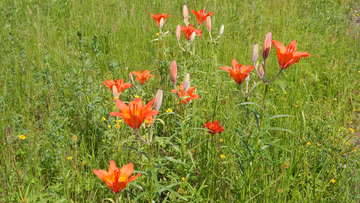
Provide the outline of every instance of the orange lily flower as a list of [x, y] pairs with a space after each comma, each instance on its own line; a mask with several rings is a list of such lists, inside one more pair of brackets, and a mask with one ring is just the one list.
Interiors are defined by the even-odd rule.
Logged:
[[108, 170], [109, 171], [93, 169], [94, 174], [98, 176], [100, 178], [105, 181], [106, 184], [115, 194], [120, 192], [126, 187], [127, 183], [134, 181], [137, 177], [141, 175], [142, 174], [138, 174], [132, 177], [129, 177], [133, 174], [134, 168], [132, 163], [130, 163], [124, 166], [120, 169], [116, 167], [115, 163], [112, 159], [110, 162], [110, 166]]
[[194, 91], [196, 87], [189, 87], [187, 91], [185, 89], [186, 94], [184, 94], [184, 86], [182, 82], [180, 85], [180, 91], [174, 90], [176, 89], [174, 89], [170, 91], [178, 95], [180, 99], [183, 98], [182, 103], [185, 104], [189, 103], [192, 100], [196, 98], [200, 98], [200, 96], [196, 94], [194, 94]]
[[189, 27], [184, 27], [180, 25], [181, 31], [182, 29], [183, 34], [187, 40], [190, 40], [191, 38], [192, 33], [195, 32], [200, 36], [201, 39], [202, 35], [202, 30], [197, 29], [193, 26], [195, 25], [189, 24]]
[[142, 85], [143, 84], [151, 77], [154, 77], [154, 75], [149, 75], [150, 73], [150, 71], [146, 70], [142, 71], [132, 71], [131, 73], [137, 76], [136, 79], [136, 81], [140, 81]]
[[154, 20], [158, 27], [160, 27], [160, 22], [162, 18], [164, 18], [164, 22], [165, 21], [167, 17], [173, 17], [172, 15], [168, 15], [165, 13], [158, 13], [155, 15], [151, 13], [148, 13]]
[[285, 69], [291, 65], [297, 63], [301, 58], [305, 58], [311, 56], [311, 55], [306, 52], [295, 52], [296, 50], [296, 45], [297, 47], [296, 41], [293, 41], [286, 47], [281, 43], [277, 41], [273, 40], [272, 41], [273, 45], [277, 50], [276, 54], [277, 54], [278, 59], [279, 63], [281, 69]]
[[224, 128], [221, 126], [220, 125], [219, 121], [215, 121], [211, 122], [213, 123], [209, 122], [202, 126], [205, 128], [208, 128], [209, 129], [209, 133], [212, 133], [210, 134], [215, 135], [217, 133], [221, 134], [222, 132], [223, 130], [224, 132]]
[[250, 72], [250, 71], [254, 69], [254, 66], [250, 66], [238, 64], [236, 60], [237, 59], [233, 59], [232, 64], [233, 69], [232, 69], [228, 67], [219, 67], [222, 69], [230, 73], [230, 76], [234, 79], [236, 83], [240, 85], [244, 82], [246, 77], [247, 77]]
[[132, 84], [130, 83], [125, 83], [124, 85], [124, 80], [122, 79], [118, 79], [120, 80], [108, 80], [101, 82], [111, 89], [112, 91], [113, 86], [115, 85], [116, 89], [117, 87], [117, 91], [120, 95], [125, 89], [132, 87]]
[[205, 22], [207, 17], [211, 15], [215, 15], [213, 14], [215, 13], [211, 12], [207, 14], [206, 15], [206, 11], [204, 10], [199, 10], [199, 12], [195, 11], [196, 10], [191, 10], [192, 13], [195, 14], [196, 17], [199, 25], [201, 25]]
[[146, 106], [143, 106], [143, 102], [142, 102], [141, 98], [139, 98], [135, 100], [130, 102], [128, 106], [120, 100], [116, 98], [116, 104], [119, 109], [121, 113], [117, 112], [113, 112], [109, 115], [120, 117], [122, 117], [128, 125], [134, 129], [138, 129], [143, 122], [147, 117], [153, 116], [158, 114], [158, 111], [154, 110], [151, 110], [153, 104], [155, 100], [155, 98], [150, 101]]

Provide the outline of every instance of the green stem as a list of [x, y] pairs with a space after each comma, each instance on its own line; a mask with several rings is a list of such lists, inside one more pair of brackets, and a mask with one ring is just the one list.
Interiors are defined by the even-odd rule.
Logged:
[[149, 149], [148, 153], [149, 157], [150, 169], [150, 192], [149, 190], [150, 194], [150, 198], [149, 202], [152, 203], [153, 197], [153, 173], [152, 175], [153, 171], [153, 165], [152, 161], [151, 148], [151, 144], [149, 144], [148, 151]]
[[263, 123], [264, 114], [265, 108], [266, 97], [268, 90], [268, 84], [266, 84], [263, 98], [262, 109], [262, 113], [260, 118], [259, 131], [259, 132], [256, 139], [256, 147], [253, 158], [252, 162], [251, 173], [250, 171], [249, 182], [249, 193], [250, 191], [250, 187], [252, 183], [252, 177], [254, 172], [256, 168], [256, 160], [258, 152], [260, 147], [260, 143], [259, 142], [262, 129]]

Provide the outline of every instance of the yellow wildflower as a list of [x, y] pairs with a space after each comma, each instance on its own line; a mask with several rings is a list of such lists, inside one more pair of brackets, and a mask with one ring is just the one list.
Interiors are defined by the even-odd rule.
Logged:
[[71, 160], [72, 158], [72, 156], [67, 157], [68, 160]]
[[120, 130], [121, 126], [120, 124], [116, 124], [115, 126], [118, 130], [119, 128]]
[[287, 92], [284, 93], [287, 94]]
[[298, 107], [300, 105], [295, 105], [295, 107]]
[[135, 98], [139, 98], [139, 96], [137, 95], [135, 95]]
[[25, 135], [22, 135], [18, 136], [18, 137], [23, 140], [27, 138], [26, 137]]
[[273, 91], [273, 89], [270, 89], [270, 91]]
[[358, 147], [354, 147], [353, 151], [356, 152], [358, 149]]
[[122, 123], [122, 120], [117, 120], [118, 123]]
[[219, 141], [222, 142], [223, 142], [223, 138], [220, 138]]
[[279, 193], [283, 193], [283, 189], [279, 189], [278, 191]]
[[354, 133], [354, 129], [353, 128], [349, 128], [349, 130], [352, 132], [350, 133]]
[[111, 127], [111, 125], [108, 125], [109, 130]]
[[347, 143], [345, 144], [350, 146], [352, 144], [348, 142], [345, 142]]
[[333, 177], [331, 180], [332, 183], [335, 183], [336, 181]]
[[184, 181], [185, 181], [185, 177], [181, 177], [181, 180]]
[[103, 139], [102, 142], [105, 142], [105, 139]]
[[311, 145], [311, 142], [309, 142], [305, 145]]
[[159, 36], [159, 33], [156, 33], [157, 36]]
[[104, 117], [101, 118], [105, 121], [107, 119]]
[[172, 109], [168, 108], [166, 112], [172, 112]]
[[221, 156], [222, 159], [225, 159], [226, 157], [223, 153]]

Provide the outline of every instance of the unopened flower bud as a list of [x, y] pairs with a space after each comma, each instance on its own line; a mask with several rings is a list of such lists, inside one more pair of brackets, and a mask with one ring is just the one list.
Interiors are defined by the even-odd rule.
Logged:
[[270, 32], [268, 32], [265, 38], [263, 48], [262, 56], [265, 61], [268, 57], [269, 56], [272, 42], [272, 33]]
[[164, 36], [168, 35], [169, 33], [169, 31], [166, 31], [164, 34]]
[[224, 32], [224, 25], [222, 25], [220, 29], [219, 35], [222, 35]]
[[132, 73], [129, 73], [129, 77], [130, 81], [132, 84], [133, 86], [134, 84], [134, 82]]
[[181, 29], [180, 25], [177, 25], [176, 31], [176, 35], [178, 42], [180, 39]]
[[208, 31], [211, 32], [211, 18], [209, 15], [206, 19], [206, 26]]
[[173, 60], [170, 66], [170, 77], [173, 84], [176, 90], [177, 75], [177, 65], [175, 60]]
[[113, 96], [114, 98], [118, 98], [120, 94], [119, 93], [116, 86], [114, 84], [112, 87]]
[[186, 5], [187, 4], [184, 4], [183, 9], [183, 13], [184, 19], [188, 20], [188, 9]]
[[163, 94], [163, 90], [161, 89], [160, 88], [157, 92], [154, 103], [154, 108], [157, 112], [159, 110], [162, 104]]
[[196, 36], [196, 32], [194, 31], [191, 35], [190, 42], [192, 43], [194, 40]]
[[259, 69], [258, 74], [259, 79], [262, 79], [265, 72], [264, 67], [264, 63], [263, 61], [260, 65]]
[[258, 58], [258, 54], [259, 48], [257, 43], [255, 43], [253, 47], [252, 54], [252, 62], [255, 63], [256, 62]]
[[245, 79], [246, 82], [248, 83], [250, 79], [250, 74], [248, 74], [248, 75]]
[[184, 19], [184, 24], [187, 26], [185, 27], [189, 27], [189, 23], [187, 19]]
[[186, 73], [184, 80], [183, 86], [184, 84], [184, 90], [186, 91], [190, 86], [190, 74], [188, 73]]
[[162, 17], [159, 24], [159, 28], [162, 29], [163, 25], [164, 25], [165, 19], [163, 18]]
[[75, 135], [73, 135], [72, 138], [76, 143], [77, 140], [77, 136]]

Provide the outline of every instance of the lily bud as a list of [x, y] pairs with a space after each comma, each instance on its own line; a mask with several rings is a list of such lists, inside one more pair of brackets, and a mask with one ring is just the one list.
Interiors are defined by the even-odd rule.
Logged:
[[183, 9], [183, 13], [184, 19], [188, 20], [188, 9], [186, 5], [184, 3]]
[[163, 90], [161, 89], [160, 88], [157, 92], [154, 103], [154, 108], [157, 112], [159, 110], [162, 104], [163, 94]]
[[176, 90], [177, 75], [177, 65], [175, 60], [173, 60], [170, 67], [170, 77], [173, 84]]
[[206, 26], [208, 31], [211, 32], [211, 18], [209, 15], [206, 19]]
[[164, 25], [165, 19], [163, 18], [162, 17], [159, 24], [159, 28], [162, 29], [163, 25]]
[[246, 82], [248, 83], [250, 79], [250, 74], [248, 74], [248, 75], [245, 79]]
[[272, 33], [270, 32], [268, 32], [265, 38], [263, 48], [262, 56], [265, 61], [268, 57], [269, 56], [272, 43]]
[[260, 65], [259, 72], [258, 70], [258, 75], [259, 79], [262, 79], [265, 72], [264, 67], [264, 63], [263, 61]]
[[189, 27], [189, 23], [187, 19], [184, 19], [184, 24], [187, 26], [185, 27]]
[[129, 77], [130, 81], [132, 84], [132, 85], [136, 84], [134, 82], [132, 73], [129, 73]]
[[180, 39], [181, 29], [180, 25], [177, 25], [176, 31], [176, 35], [178, 42]]
[[259, 48], [257, 43], [255, 43], [253, 47], [252, 54], [252, 62], [255, 63], [256, 62], [258, 58], [258, 54]]
[[194, 40], [196, 36], [196, 32], [194, 31], [191, 35], [190, 42], [192, 43]]
[[115, 85], [113, 85], [112, 88], [113, 96], [114, 98], [118, 98], [120, 94], [119, 94]]
[[169, 31], [166, 31], [164, 34], [165, 36], [169, 34]]
[[224, 25], [222, 25], [220, 29], [219, 35], [222, 35], [224, 32]]
[[183, 86], [184, 84], [184, 90], [186, 91], [190, 86], [190, 75], [188, 72], [185, 76]]

